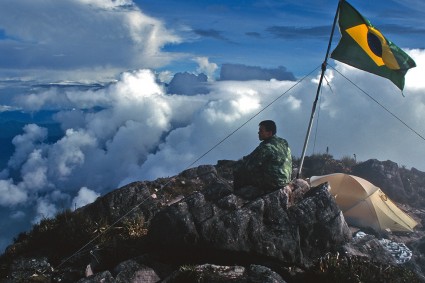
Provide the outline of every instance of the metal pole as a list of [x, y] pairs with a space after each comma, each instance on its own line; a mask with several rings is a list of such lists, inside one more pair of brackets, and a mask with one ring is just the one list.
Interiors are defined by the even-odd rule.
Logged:
[[301, 177], [302, 169], [304, 161], [307, 146], [309, 138], [311, 132], [312, 124], [319, 96], [322, 83], [326, 69], [330, 50], [336, 23], [339, 13], [340, 3], [345, 0], [339, 0], [338, 4], [334, 19], [330, 37], [326, 54], [321, 70], [322, 70], [317, 90], [315, 99], [313, 104], [312, 109], [311, 115], [304, 143], [301, 159], [299, 169], [297, 173], [297, 179]]

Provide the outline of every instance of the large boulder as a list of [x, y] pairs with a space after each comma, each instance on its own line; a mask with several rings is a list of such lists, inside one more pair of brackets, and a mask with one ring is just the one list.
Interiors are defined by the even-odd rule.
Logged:
[[407, 195], [405, 190], [397, 163], [388, 160], [386, 161], [379, 161], [375, 159], [371, 159], [364, 162], [354, 166], [352, 174], [363, 178], [369, 181], [378, 187], [379, 187], [393, 200], [399, 202], [405, 202], [407, 199]]
[[[154, 199], [151, 195], [154, 190], [154, 186], [148, 182], [133, 182], [119, 189], [113, 191], [99, 198], [91, 204], [78, 209], [75, 213], [78, 213], [89, 217], [95, 221], [99, 221], [101, 219], [105, 220], [111, 224], [124, 216], [131, 218], [137, 215], [143, 215], [145, 221], [149, 221], [158, 210], [158, 201]], [[129, 215], [130, 208], [133, 208], [130, 213]]]
[[288, 207], [288, 197], [284, 190], [277, 190], [254, 199], [249, 199], [233, 194], [231, 190], [221, 187], [213, 187], [195, 193], [159, 212], [153, 219], [150, 227], [148, 236], [152, 245], [157, 252], [162, 250], [169, 260], [171, 255], [180, 258], [191, 259], [200, 258], [225, 261], [231, 258], [236, 261], [243, 261], [247, 258], [254, 262], [260, 262], [265, 260], [278, 262], [290, 265], [297, 264], [308, 264], [315, 258], [331, 250], [335, 250], [350, 239], [350, 232], [342, 214], [328, 190], [326, 185], [311, 189], [300, 202]]

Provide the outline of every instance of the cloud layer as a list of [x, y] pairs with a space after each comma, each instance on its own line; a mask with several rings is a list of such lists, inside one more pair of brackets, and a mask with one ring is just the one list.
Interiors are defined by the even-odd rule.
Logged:
[[[289, 92], [285, 93], [296, 82], [275, 80], [227, 81], [208, 82], [201, 93], [168, 93], [164, 85], [157, 83], [158, 77], [150, 70], [137, 70], [122, 74], [117, 82], [97, 90], [46, 88], [36, 93], [24, 94], [16, 97], [15, 102], [19, 107], [33, 111], [58, 108], [54, 118], [63, 130], [63, 136], [53, 143], [48, 142], [48, 130], [35, 124], [25, 125], [23, 133], [13, 139], [15, 151], [0, 176], [0, 206], [17, 206], [41, 195], [46, 196], [58, 190], [74, 198], [81, 189], [103, 193], [132, 181], [145, 179], [149, 180], [178, 173], [247, 120], [258, 114], [256, 118], [232, 136], [216, 150], [204, 158], [200, 163], [214, 163], [223, 158], [237, 159], [252, 150], [257, 143], [256, 137], [257, 125], [261, 119], [273, 119], [277, 121], [279, 133], [288, 139], [295, 155], [299, 157], [317, 83], [315, 79], [305, 80]], [[425, 99], [421, 93], [425, 87], [420, 75], [424, 64], [425, 51], [413, 50], [411, 54], [419, 66], [408, 73], [404, 98], [388, 80], [340, 64], [336, 64], [336, 70], [373, 96], [382, 106], [377, 104], [349, 83], [343, 76], [329, 68], [326, 78], [330, 86], [324, 85], [318, 113], [320, 119], [314, 123], [318, 129], [312, 138], [309, 151], [323, 152], [326, 147], [330, 147], [330, 153], [340, 157], [355, 154], [360, 159], [374, 158], [391, 159], [404, 165], [422, 168], [422, 159], [417, 154], [418, 150], [424, 147], [424, 141], [413, 133], [383, 108], [393, 109], [393, 113], [419, 132], [422, 128], [421, 122], [424, 117]], [[285, 94], [273, 104], [268, 104], [281, 95]], [[33, 103], [36, 96], [39, 103]]]
[[[92, 201], [98, 196], [135, 180], [151, 180], [176, 174], [191, 166], [203, 164], [214, 164], [221, 159], [237, 159], [253, 150], [257, 143], [257, 124], [264, 119], [274, 119], [278, 124], [278, 135], [287, 138], [295, 156], [300, 156], [313, 100], [317, 87], [317, 78], [307, 78], [297, 84], [293, 81], [263, 80], [239, 81], [211, 81], [205, 84], [202, 93], [174, 94], [166, 89], [165, 85], [158, 82], [158, 76], [150, 70], [142, 69], [123, 73], [117, 81], [102, 88], [54, 87], [40, 88], [36, 91], [17, 95], [11, 103], [27, 111], [55, 110], [54, 120], [61, 125], [63, 133], [56, 142], [48, 142], [48, 129], [32, 123], [23, 127], [23, 133], [12, 139], [15, 150], [8, 163], [0, 174], [0, 205], [10, 209], [12, 215], [22, 214], [25, 210], [20, 207], [34, 206], [32, 221], [36, 222], [45, 217], [52, 217], [65, 206], [74, 209]], [[307, 154], [324, 152], [327, 147], [335, 157], [356, 156], [358, 161], [373, 158], [384, 160], [390, 159], [402, 165], [413, 166], [424, 171], [422, 156], [418, 152], [425, 152], [425, 142], [386, 111], [385, 107], [423, 135], [423, 126], [421, 122], [425, 119], [425, 85], [421, 77], [425, 63], [425, 51], [411, 50], [410, 54], [419, 66], [408, 72], [404, 97], [390, 81], [338, 63], [334, 69], [329, 68], [325, 77], [328, 84], [323, 85], [320, 103], [315, 120]], [[379, 105], [352, 85], [344, 76], [364, 90], [383, 105]], [[224, 139], [219, 146], [194, 165], [193, 162]], [[232, 136], [225, 138], [246, 121], [250, 121]]]

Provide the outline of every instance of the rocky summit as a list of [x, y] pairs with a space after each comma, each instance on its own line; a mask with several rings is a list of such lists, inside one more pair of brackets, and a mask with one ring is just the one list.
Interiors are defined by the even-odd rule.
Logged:
[[307, 179], [296, 179], [291, 182], [291, 191], [288, 187], [264, 192], [249, 186], [234, 191], [232, 183], [232, 161], [220, 161], [215, 165], [205, 165], [190, 169], [172, 177], [132, 183], [98, 198], [94, 203], [73, 211], [64, 211], [53, 219], [44, 219], [30, 231], [20, 234], [0, 258], [0, 270], [1, 282], [230, 282], [425, 282], [425, 240], [423, 226], [424, 216], [425, 174], [415, 169], [407, 170], [390, 161], [369, 160], [358, 164], [350, 160], [335, 160], [329, 155], [306, 157], [304, 172], [310, 176], [341, 172], [366, 177], [385, 192], [407, 213], [419, 223], [414, 232], [404, 233], [379, 232], [348, 226], [326, 183], [311, 188]]

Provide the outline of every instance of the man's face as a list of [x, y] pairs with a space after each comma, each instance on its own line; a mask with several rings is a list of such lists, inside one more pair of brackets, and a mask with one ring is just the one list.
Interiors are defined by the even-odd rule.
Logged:
[[273, 135], [272, 132], [273, 131], [267, 131], [264, 126], [259, 126], [258, 137], [259, 135], [259, 140], [261, 141], [265, 140], [269, 138]]

